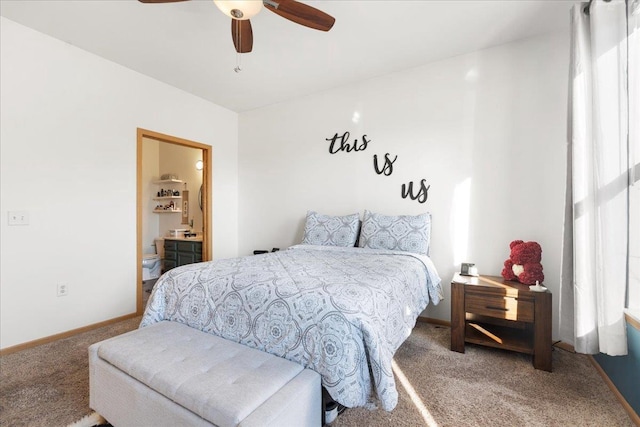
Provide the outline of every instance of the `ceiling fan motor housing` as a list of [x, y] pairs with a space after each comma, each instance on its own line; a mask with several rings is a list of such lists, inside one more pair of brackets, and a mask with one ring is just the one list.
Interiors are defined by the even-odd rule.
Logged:
[[258, 0], [214, 0], [214, 2], [219, 9], [226, 15], [232, 18], [232, 19], [247, 20], [255, 16], [261, 11], [263, 6], [262, 1]]

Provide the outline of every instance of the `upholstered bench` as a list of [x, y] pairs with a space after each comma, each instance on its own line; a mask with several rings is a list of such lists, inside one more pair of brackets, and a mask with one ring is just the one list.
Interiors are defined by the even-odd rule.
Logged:
[[92, 345], [89, 349], [90, 387], [90, 406], [116, 427], [137, 426], [243, 426], [321, 426], [322, 396], [320, 375], [298, 364], [198, 330], [179, 323], [164, 321]]

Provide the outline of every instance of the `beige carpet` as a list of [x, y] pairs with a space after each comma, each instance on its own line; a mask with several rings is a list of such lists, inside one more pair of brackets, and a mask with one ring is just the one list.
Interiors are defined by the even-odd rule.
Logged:
[[[395, 410], [389, 413], [380, 410], [348, 409], [333, 423], [332, 427], [369, 426], [543, 426], [633, 426], [632, 422], [585, 356], [555, 349], [553, 353], [554, 373], [533, 370], [529, 356], [469, 345], [465, 355], [449, 351], [449, 328], [419, 323], [396, 355], [396, 363], [406, 381], [406, 388], [396, 374], [399, 402]], [[90, 413], [88, 398], [88, 368], [87, 347], [92, 343], [138, 327], [139, 317], [124, 322], [39, 347], [0, 357], [0, 426], [65, 426]], [[413, 400], [407, 389], [415, 390]]]
[[90, 413], [88, 387], [88, 346], [93, 343], [137, 328], [140, 322], [141, 316], [81, 334], [72, 337], [0, 357], [0, 427], [21, 426], [45, 427], [66, 426]]
[[465, 354], [450, 352], [450, 329], [419, 322], [409, 338], [398, 351], [394, 359], [418, 397], [413, 399], [395, 375], [400, 402], [392, 413], [372, 412], [362, 409], [348, 409], [332, 426], [337, 427], [366, 426], [470, 426], [577, 426], [618, 427], [634, 425], [614, 396], [586, 357], [553, 348], [553, 373], [536, 370], [531, 366], [531, 356], [467, 344]]

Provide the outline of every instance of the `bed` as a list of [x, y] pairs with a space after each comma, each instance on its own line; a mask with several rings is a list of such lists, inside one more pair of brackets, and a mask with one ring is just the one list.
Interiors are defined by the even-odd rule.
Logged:
[[155, 285], [141, 323], [141, 327], [165, 320], [174, 321], [294, 361], [319, 373], [324, 386], [334, 400], [348, 407], [379, 405], [389, 412], [396, 406], [398, 397], [391, 365], [394, 353], [410, 334], [418, 316], [429, 303], [437, 304], [442, 297], [440, 279], [430, 258], [426, 255], [407, 251], [362, 247], [311, 244], [307, 242], [278, 252], [188, 265], [173, 269], [163, 275]]

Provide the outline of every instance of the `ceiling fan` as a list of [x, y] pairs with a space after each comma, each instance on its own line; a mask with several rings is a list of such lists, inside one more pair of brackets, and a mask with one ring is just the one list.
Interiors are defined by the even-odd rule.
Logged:
[[[250, 19], [261, 11], [263, 6], [269, 10], [295, 23], [311, 28], [323, 31], [329, 31], [335, 22], [335, 18], [315, 8], [295, 0], [213, 0], [217, 7], [226, 15], [232, 19], [231, 24], [232, 37], [235, 48], [238, 53], [246, 53], [251, 52], [253, 44], [253, 34]], [[138, 0], [143, 3], [172, 3], [188, 0]]]

